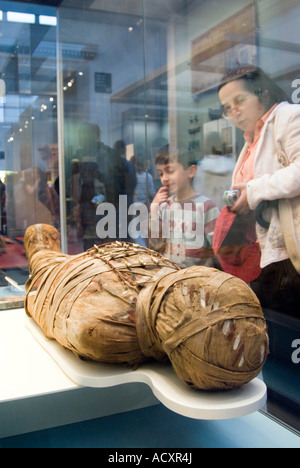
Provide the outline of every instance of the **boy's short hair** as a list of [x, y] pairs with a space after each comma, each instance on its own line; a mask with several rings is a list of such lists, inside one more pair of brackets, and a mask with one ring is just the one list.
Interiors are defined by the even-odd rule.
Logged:
[[156, 156], [155, 160], [155, 164], [162, 164], [164, 165], [177, 162], [182, 165], [186, 169], [193, 165], [197, 165], [197, 158], [195, 152], [193, 151], [178, 149], [177, 148], [173, 149], [167, 144], [159, 150]]

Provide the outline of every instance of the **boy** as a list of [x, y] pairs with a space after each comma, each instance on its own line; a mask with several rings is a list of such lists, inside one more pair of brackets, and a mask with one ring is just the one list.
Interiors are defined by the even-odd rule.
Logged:
[[219, 211], [214, 202], [208, 198], [196, 192], [193, 187], [193, 180], [197, 170], [197, 163], [191, 152], [179, 152], [170, 150], [168, 144], [156, 156], [155, 163], [161, 180], [162, 186], [158, 191], [150, 207], [150, 224], [149, 229], [150, 247], [159, 251], [182, 268], [197, 265], [214, 266], [214, 254], [212, 248], [212, 241], [215, 224]]

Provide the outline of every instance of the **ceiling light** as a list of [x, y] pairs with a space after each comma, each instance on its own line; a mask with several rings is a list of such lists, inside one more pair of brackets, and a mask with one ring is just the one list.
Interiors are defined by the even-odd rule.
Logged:
[[57, 18], [53, 16], [40, 15], [39, 18], [39, 22], [41, 25], [56, 26], [57, 26]]
[[7, 14], [7, 21], [12, 22], [24, 23], [33, 24], [35, 23], [35, 14], [21, 13], [10, 11], [8, 11]]

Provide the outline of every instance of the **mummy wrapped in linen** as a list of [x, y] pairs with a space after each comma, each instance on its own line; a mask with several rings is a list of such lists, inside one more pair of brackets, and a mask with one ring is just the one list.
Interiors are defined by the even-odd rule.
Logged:
[[55, 228], [47, 225], [35, 225], [28, 228], [25, 234], [24, 245], [30, 268], [30, 277], [26, 285], [25, 311], [43, 331], [47, 338], [54, 339], [63, 346], [82, 358], [103, 363], [115, 363], [135, 366], [153, 360], [170, 362], [179, 379], [196, 389], [209, 390], [220, 390], [237, 388], [249, 382], [259, 374], [265, 362], [268, 352], [268, 339], [266, 325], [259, 301], [248, 285], [241, 280], [215, 269], [198, 266], [182, 270], [159, 253], [134, 244], [117, 242], [96, 246], [81, 254], [73, 256], [61, 253], [59, 234]]

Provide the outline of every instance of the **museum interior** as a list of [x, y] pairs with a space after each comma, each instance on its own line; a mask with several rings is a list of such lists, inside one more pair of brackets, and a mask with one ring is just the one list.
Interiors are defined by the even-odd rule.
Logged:
[[[114, 241], [132, 242], [143, 248], [153, 248], [146, 236], [134, 236], [129, 229], [134, 214], [127, 209], [136, 200], [138, 180], [146, 213], [163, 184], [163, 176], [157, 167], [156, 156], [164, 148], [176, 148], [193, 154], [196, 174], [193, 180], [194, 191], [213, 201], [216, 210], [222, 212], [224, 205], [223, 193], [231, 189], [234, 171], [245, 141], [243, 128], [234, 125], [234, 118], [248, 103], [235, 98], [231, 107], [220, 101], [219, 86], [227, 71], [258, 66], [284, 93], [296, 109], [300, 102], [300, 0], [35, 0], [12, 1], [0, 0], [0, 321], [0, 367], [6, 378], [3, 395], [0, 387], [0, 447], [37, 446], [162, 447], [231, 446], [231, 438], [245, 437], [237, 444], [263, 444], [262, 427], [272, 447], [272, 433], [282, 444], [300, 446], [300, 306], [292, 309], [288, 299], [282, 299], [280, 307], [262, 306], [269, 336], [269, 354], [258, 378], [266, 385], [267, 398], [256, 413], [257, 421], [225, 418], [215, 429], [199, 417], [177, 415], [156, 400], [157, 394], [142, 388], [135, 389], [135, 381], [101, 390], [108, 402], [94, 411], [79, 402], [96, 401], [99, 389], [82, 387], [77, 392], [65, 382], [23, 397], [21, 388], [28, 377], [39, 372], [27, 368], [26, 351], [18, 337], [25, 322], [24, 302], [31, 273], [24, 245], [25, 232], [30, 226], [44, 224], [55, 227], [60, 235], [61, 251], [68, 256], [78, 256], [89, 249]], [[63, 395], [70, 394], [70, 413], [74, 405], [74, 416], [60, 417], [64, 409]], [[155, 424], [156, 419], [161, 425], [156, 437], [144, 428]], [[15, 341], [16, 357], [11, 359], [7, 342]], [[131, 168], [135, 174], [134, 188], [129, 190]], [[292, 164], [297, 165], [297, 151], [292, 149]], [[110, 213], [111, 206], [113, 215], [102, 223], [105, 210]], [[300, 195], [300, 189], [292, 191], [291, 198]], [[23, 352], [26, 366], [18, 364]], [[140, 403], [135, 406], [128, 401], [140, 398]], [[50, 358], [49, 375], [55, 365]], [[29, 412], [40, 414], [28, 419]]]

